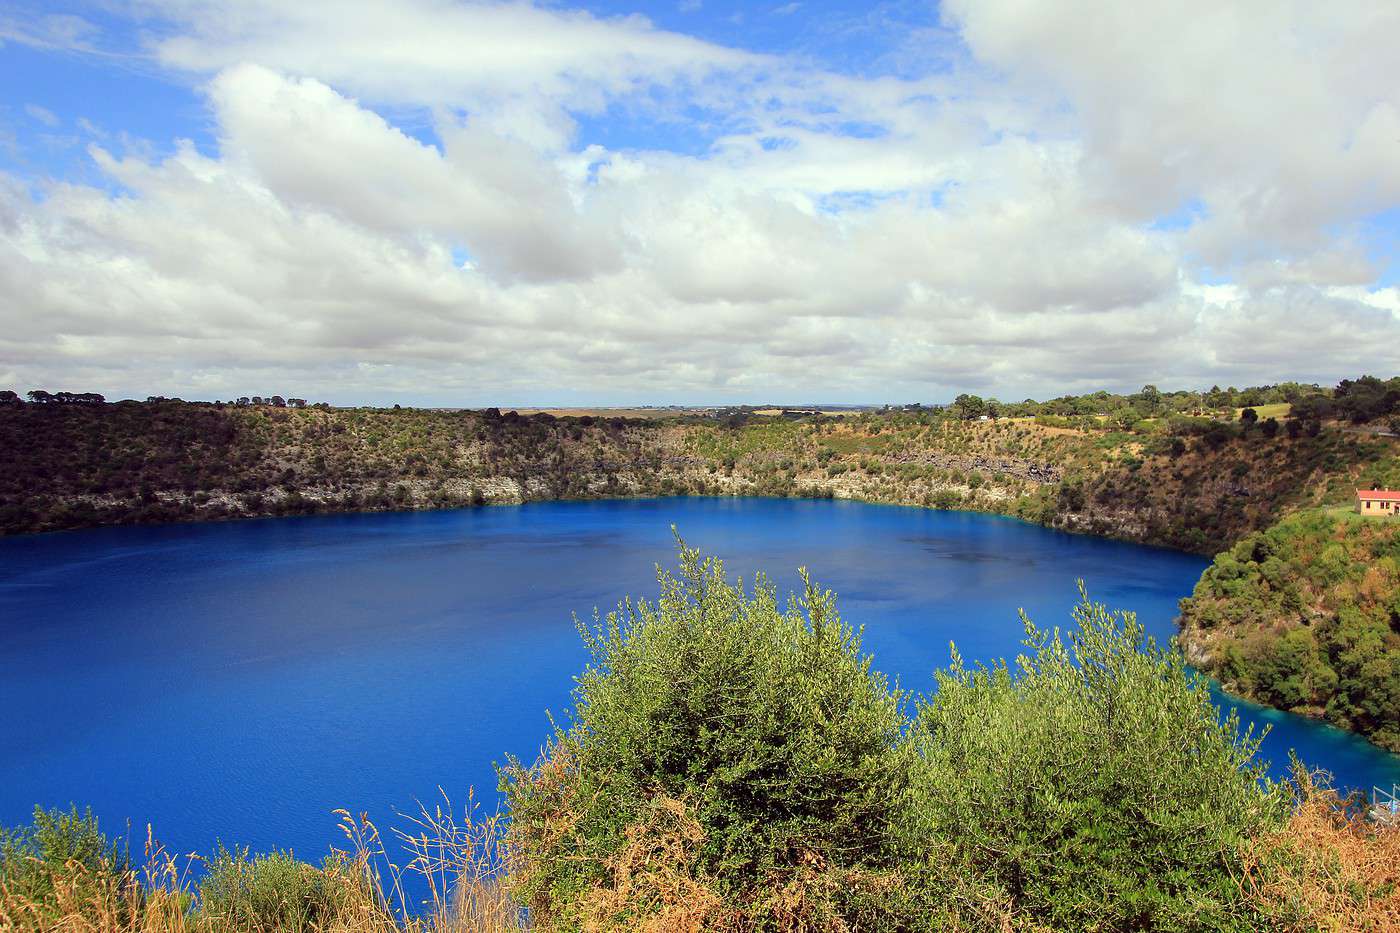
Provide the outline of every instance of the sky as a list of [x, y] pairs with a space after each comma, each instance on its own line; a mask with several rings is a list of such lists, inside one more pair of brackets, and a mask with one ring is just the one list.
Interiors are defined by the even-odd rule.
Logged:
[[1011, 400], [1085, 391], [1244, 385], [1400, 373], [1400, 5], [1392, 0], [1183, 0], [1172, 4], [1086, 0], [945, 0], [941, 3], [717, 2], [478, 3], [461, 0], [100, 0], [46, 3], [0, 0], [0, 387], [211, 399], [273, 393], [341, 404], [582, 405], [945, 401], [964, 391]]

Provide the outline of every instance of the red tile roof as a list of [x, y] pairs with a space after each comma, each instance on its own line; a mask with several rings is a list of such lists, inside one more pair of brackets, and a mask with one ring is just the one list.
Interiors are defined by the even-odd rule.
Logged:
[[1361, 500], [1384, 501], [1400, 501], [1400, 491], [1394, 490], [1357, 490], [1357, 498]]

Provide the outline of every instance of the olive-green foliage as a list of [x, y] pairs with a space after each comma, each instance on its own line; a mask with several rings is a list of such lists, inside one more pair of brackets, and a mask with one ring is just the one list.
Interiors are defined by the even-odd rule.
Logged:
[[1360, 731], [1382, 746], [1400, 751], [1400, 630], [1400, 522], [1311, 510], [1290, 517], [1264, 531], [1250, 535], [1217, 556], [1182, 607], [1183, 638], [1206, 649], [1203, 668], [1220, 677], [1231, 690], [1278, 707], [1322, 713], [1335, 724]]
[[1178, 652], [1155, 645], [1131, 612], [1112, 612], [1082, 595], [1072, 628], [1065, 637], [1025, 621], [1027, 653], [1009, 665], [970, 669], [955, 655], [950, 668], [937, 674], [938, 692], [919, 704], [913, 738], [926, 762], [918, 787], [929, 832], [947, 844], [945, 872], [974, 878], [992, 900], [1011, 903], [1016, 914], [1065, 930], [1133, 930], [1250, 929], [1254, 920], [1236, 884], [1241, 840], [1277, 825], [1287, 813], [1288, 796], [1264, 778], [1264, 766], [1255, 757], [1259, 740], [1241, 731], [1234, 713], [1222, 722], [1204, 682], [1189, 674]]
[[246, 849], [231, 850], [221, 845], [209, 863], [207, 872], [199, 886], [202, 911], [208, 917], [231, 929], [255, 931], [271, 931], [312, 929], [341, 914], [348, 891], [341, 880], [342, 876], [298, 860], [289, 852], [276, 851], [251, 857]]
[[[749, 909], [759, 890], [779, 888], [803, 866], [818, 864], [838, 869], [883, 870], [898, 865], [897, 834], [913, 760], [902, 743], [901, 697], [861, 652], [860, 634], [839, 619], [833, 597], [805, 580], [805, 593], [782, 607], [772, 584], [759, 575], [751, 591], [726, 579], [722, 562], [681, 546], [679, 574], [659, 570], [660, 598], [626, 604], [581, 629], [593, 660], [578, 681], [572, 726], [554, 736], [547, 753], [553, 764], [568, 763], [564, 789], [541, 779], [551, 764], [508, 770], [504, 782], [517, 841], [524, 844], [524, 859], [537, 867], [521, 894], [529, 905], [567, 929], [572, 905], [588, 887], [604, 881], [604, 865], [627, 843], [626, 832], [659, 794], [684, 801], [705, 832], [694, 865], [729, 901]], [[572, 801], [567, 831], [552, 833], [562, 800]], [[869, 904], [835, 905], [836, 913], [867, 911]], [[892, 921], [864, 919], [868, 929]]]
[[0, 885], [10, 893], [38, 904], [53, 904], [56, 885], [78, 886], [78, 900], [87, 900], [86, 892], [96, 892], [102, 884], [120, 885], [128, 874], [131, 865], [123, 848], [106, 837], [90, 810], [79, 813], [76, 807], [66, 810], [36, 807], [31, 825], [12, 829], [0, 827]]
[[1066, 930], [1249, 929], [1263, 922], [1239, 887], [1241, 844], [1282, 824], [1289, 795], [1265, 778], [1255, 738], [1213, 707], [1206, 684], [1189, 673], [1179, 653], [1152, 643], [1131, 613], [1114, 613], [1083, 598], [1067, 637], [1027, 625], [1027, 653], [1014, 664], [969, 670], [957, 657], [910, 719], [902, 696], [871, 670], [856, 633], [839, 620], [832, 596], [811, 586], [784, 611], [771, 584], [760, 579], [751, 594], [726, 579], [720, 563], [683, 548], [679, 575], [661, 572], [659, 601], [632, 603], [582, 629], [594, 660], [579, 679], [573, 724], [556, 732], [542, 761], [528, 769], [514, 762], [503, 775], [519, 857], [518, 891], [545, 929], [575, 929], [592, 894], [615, 883], [612, 872], [658, 799], [680, 800], [703, 830], [685, 869], [759, 930], [774, 925], [764, 908], [805, 865], [829, 866], [882, 881], [829, 898], [830, 915], [862, 929], [982, 928], [987, 925]]

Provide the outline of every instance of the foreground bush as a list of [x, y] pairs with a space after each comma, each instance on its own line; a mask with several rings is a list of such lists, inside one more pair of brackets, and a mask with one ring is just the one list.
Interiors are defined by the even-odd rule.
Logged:
[[1267, 780], [1255, 738], [1232, 715], [1222, 722], [1204, 682], [1189, 674], [1179, 653], [1152, 643], [1132, 613], [1111, 612], [1083, 597], [1066, 636], [1027, 625], [1026, 654], [1011, 665], [969, 669], [959, 659], [938, 675], [939, 691], [910, 711], [861, 654], [858, 634], [840, 621], [831, 595], [806, 582], [805, 594], [782, 610], [772, 586], [761, 580], [751, 594], [726, 579], [721, 564], [683, 548], [679, 575], [662, 573], [659, 601], [629, 604], [583, 631], [594, 660], [579, 681], [573, 722], [555, 734], [541, 762], [506, 771], [515, 853], [513, 884], [540, 926], [551, 929], [875, 929], [1248, 930], [1302, 916], [1295, 907], [1250, 896], [1238, 883], [1247, 870], [1272, 871], [1256, 841], [1273, 838], [1290, 813], [1288, 789]]
[[1290, 797], [1266, 778], [1253, 736], [1241, 733], [1234, 713], [1222, 722], [1204, 683], [1189, 675], [1179, 654], [1152, 643], [1132, 613], [1114, 612], [1089, 600], [1082, 592], [1068, 635], [1041, 630], [1025, 619], [1027, 653], [1014, 664], [969, 670], [955, 655], [951, 668], [937, 673], [938, 692], [920, 704], [912, 739], [927, 766], [919, 775], [920, 810], [930, 835], [945, 845], [939, 870], [949, 879], [975, 879], [981, 897], [1054, 929], [1253, 929], [1259, 919], [1257, 907], [1247, 902], [1236, 880], [1243, 872], [1241, 845], [1282, 825]]
[[[33, 825], [16, 830], [0, 830], [0, 930], [4, 933], [295, 933], [506, 933], [527, 929], [523, 914], [502, 887], [497, 819], [475, 819], [470, 803], [462, 819], [441, 808], [410, 818], [411, 831], [398, 833], [409, 859], [402, 866], [392, 861], [376, 829], [367, 819], [340, 812], [349, 847], [334, 851], [318, 866], [279, 852], [256, 856], [222, 847], [211, 857], [178, 858], [164, 851], [148, 833], [143, 863], [134, 866], [122, 847], [106, 838], [92, 814], [36, 809]], [[408, 898], [405, 886], [427, 887], [428, 897]]]
[[0, 914], [0, 929], [8, 929], [22, 913], [36, 929], [56, 923], [69, 914], [96, 915], [104, 904], [114, 916], [128, 921], [132, 914], [132, 875], [128, 856], [124, 850], [105, 836], [91, 810], [81, 813], [75, 807], [67, 811], [35, 808], [31, 825], [14, 829], [0, 828], [0, 894], [13, 909]]
[[857, 915], [873, 930], [913, 911], [898, 868], [910, 855], [900, 847], [915, 760], [903, 740], [901, 699], [861, 652], [859, 634], [839, 619], [832, 595], [809, 584], [783, 608], [772, 585], [760, 576], [751, 591], [726, 579], [721, 562], [682, 547], [679, 574], [660, 573], [660, 599], [626, 604], [581, 630], [594, 659], [578, 682], [573, 724], [552, 737], [546, 759], [528, 770], [515, 763], [504, 781], [518, 853], [514, 883], [537, 923], [569, 929], [596, 923], [643, 924], [647, 914], [675, 907], [660, 900], [662, 889], [682, 893], [673, 882], [661, 883], [652, 896], [618, 900], [615, 887], [633, 883], [639, 857], [649, 870], [682, 875], [701, 890], [687, 891], [685, 900], [712, 905], [697, 926], [777, 924], [789, 915], [820, 928]]
[[335, 917], [346, 915], [363, 896], [359, 885], [353, 883], [354, 873], [343, 871], [343, 863], [333, 858], [320, 868], [298, 860], [290, 853], [276, 851], [250, 858], [247, 850], [231, 850], [220, 846], [199, 886], [204, 914], [233, 929], [265, 928], [295, 930], [323, 927]]

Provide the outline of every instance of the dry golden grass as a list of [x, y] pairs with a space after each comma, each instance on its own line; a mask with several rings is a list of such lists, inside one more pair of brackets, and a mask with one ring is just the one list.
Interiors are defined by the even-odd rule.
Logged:
[[1279, 930], [1313, 931], [1400, 931], [1400, 828], [1384, 828], [1368, 821], [1357, 801], [1339, 799], [1335, 792], [1304, 775], [1300, 780], [1300, 802], [1285, 827], [1272, 836], [1250, 842], [1250, 869], [1242, 883], [1247, 896], [1274, 906], [1281, 919]]
[[[347, 846], [320, 868], [303, 867], [322, 874], [333, 911], [311, 923], [292, 926], [219, 917], [199, 904], [195, 856], [176, 856], [163, 849], [148, 832], [143, 864], [123, 873], [85, 870], [73, 862], [52, 874], [52, 890], [38, 902], [8, 888], [0, 874], [0, 931], [7, 933], [466, 933], [518, 933], [532, 928], [510, 893], [529, 868], [510, 845], [499, 814], [478, 819], [471, 804], [456, 813], [447, 799], [406, 818], [407, 827], [391, 833], [408, 857], [401, 865], [393, 861], [380, 831], [364, 816], [338, 811]], [[750, 890], [748, 903], [736, 905], [695, 862], [706, 833], [689, 806], [683, 801], [659, 795], [625, 834], [626, 843], [606, 861], [605, 880], [582, 894], [570, 921], [589, 933], [745, 933], [760, 927], [784, 933], [846, 933], [859, 929], [841, 921], [831, 909], [835, 898], [848, 891], [897, 898], [904, 894], [899, 875], [835, 870], [814, 853], [804, 856], [796, 873]], [[1240, 893], [1278, 920], [1269, 928], [1284, 931], [1400, 931], [1400, 829], [1382, 829], [1365, 821], [1360, 807], [1302, 775], [1299, 806], [1283, 829], [1248, 842]], [[967, 880], [966, 890], [948, 890], [945, 930], [1027, 933], [1044, 929]], [[412, 905], [407, 891], [427, 889], [426, 901]], [[552, 930], [551, 917], [541, 914], [534, 929]]]
[[[1274, 403], [1252, 406], [1257, 414], [1258, 420], [1262, 421], [1272, 417], [1280, 419], [1287, 418], [1291, 410], [1291, 403]], [[1239, 420], [1246, 407], [1238, 407], [1233, 410], [1233, 420]]]
[[626, 843], [608, 862], [609, 884], [589, 890], [582, 904], [583, 929], [588, 932], [635, 930], [644, 933], [703, 933], [707, 931], [736, 931], [742, 929], [741, 917], [727, 907], [709, 879], [696, 876], [693, 864], [695, 851], [704, 838], [704, 830], [683, 802], [663, 797], [653, 802], [646, 817], [626, 829]]
[[[624, 829], [624, 843], [603, 862], [603, 878], [566, 905], [542, 899], [530, 905], [537, 930], [580, 929], [586, 933], [753, 933], [760, 930], [776, 933], [856, 933], [861, 927], [843, 920], [837, 902], [854, 892], [868, 898], [899, 899], [907, 894], [903, 879], [896, 873], [880, 873], [834, 867], [814, 851], [800, 854], [796, 870], [764, 878], [732, 879], [728, 890], [702, 867], [699, 856], [707, 835], [689, 803], [660, 793], [646, 804], [641, 815]], [[525, 774], [556, 792], [555, 805], [548, 817], [531, 826], [513, 829], [520, 844], [514, 851], [512, 882], [525, 889], [540, 866], [530, 864], [544, 853], [568, 852], [573, 847], [559, 844], [578, 821], [577, 802], [567, 792], [568, 753], [562, 752], [557, 759], [543, 759]]]
[[626, 843], [606, 862], [607, 881], [585, 892], [579, 912], [584, 933], [748, 933], [759, 929], [785, 933], [853, 933], [857, 929], [840, 918], [832, 903], [843, 892], [853, 890], [899, 896], [902, 881], [896, 876], [834, 868], [814, 852], [802, 855], [798, 870], [786, 878], [755, 886], [748, 896], [749, 903], [736, 904], [724, 896], [716, 880], [697, 868], [696, 857], [706, 833], [686, 802], [662, 795], [649, 802], [644, 815], [625, 830]]
[[[508, 933], [530, 929], [526, 919], [504, 886], [505, 846], [499, 814], [477, 819], [470, 803], [459, 817], [444, 797], [444, 804], [406, 817], [411, 829], [394, 831], [409, 857], [403, 866], [392, 861], [376, 826], [364, 816], [338, 811], [349, 848], [336, 851], [322, 868], [304, 865], [305, 872], [322, 874], [333, 911], [312, 923], [287, 926], [280, 922], [220, 917], [199, 903], [195, 869], [199, 856], [176, 857], [157, 844], [148, 829], [144, 864], [128, 871], [93, 870], [72, 862], [51, 873], [51, 889], [40, 902], [8, 887], [0, 875], [0, 930], [4, 933], [343, 933]], [[407, 890], [425, 887], [429, 893], [425, 904], [412, 905]]]

